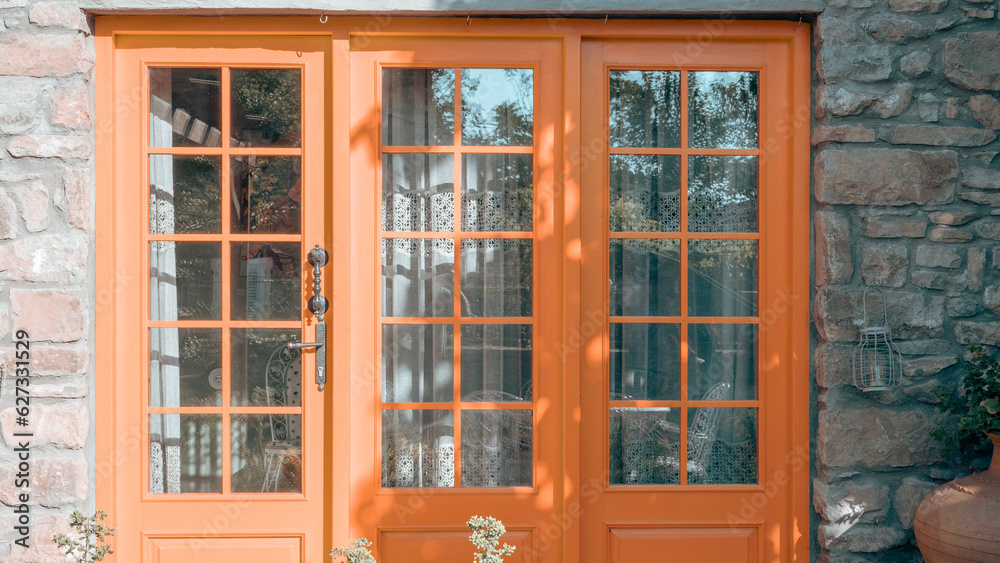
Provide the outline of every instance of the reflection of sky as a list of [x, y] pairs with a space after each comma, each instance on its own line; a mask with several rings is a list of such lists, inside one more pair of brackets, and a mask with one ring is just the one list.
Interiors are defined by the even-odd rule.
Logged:
[[757, 144], [757, 90], [751, 84], [751, 80], [758, 73], [733, 71], [725, 72], [698, 71], [689, 73], [689, 83], [690, 107], [695, 107], [696, 100], [702, 103], [701, 115], [692, 113], [690, 128], [691, 146], [701, 148], [756, 148]]
[[[462, 118], [463, 138], [468, 141], [475, 139], [479, 142], [492, 138], [494, 132], [501, 124], [497, 122], [496, 108], [503, 105], [512, 105], [525, 120], [525, 124], [529, 127], [533, 120], [533, 71], [529, 69], [462, 69], [462, 96], [464, 109]], [[493, 138], [494, 143], [502, 141]], [[520, 132], [530, 134], [530, 130]], [[509, 140], [500, 144], [509, 144]]]
[[[531, 90], [522, 91], [521, 84], [521, 79], [527, 76], [531, 77], [532, 69], [462, 69], [463, 79], [463, 97], [466, 101], [483, 108], [492, 109], [504, 103], [516, 103], [519, 108], [526, 116], [531, 116], [533, 109], [533, 98]], [[478, 83], [478, 87], [472, 99], [466, 97], [472, 93], [467, 90], [467, 85]], [[513, 81], [508, 78], [508, 73], [512, 74]], [[529, 77], [527, 84], [531, 85], [532, 81]]]
[[700, 95], [708, 95], [712, 92], [710, 89], [712, 85], [720, 85], [727, 88], [735, 84], [744, 76], [748, 77], [755, 73], [747, 72], [723, 72], [700, 71], [689, 73], [689, 81], [690, 87]]

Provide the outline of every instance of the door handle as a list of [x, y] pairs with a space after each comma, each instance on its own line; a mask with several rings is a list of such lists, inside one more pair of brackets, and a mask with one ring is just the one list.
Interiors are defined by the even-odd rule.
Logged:
[[317, 245], [308, 253], [308, 263], [313, 266], [314, 283], [313, 288], [313, 295], [308, 302], [308, 309], [317, 317], [316, 334], [316, 342], [291, 342], [286, 344], [287, 348], [292, 349], [315, 348], [316, 374], [316, 380], [319, 390], [324, 390], [326, 379], [326, 326], [324, 317], [329, 305], [327, 298], [321, 294], [322, 289], [321, 278], [321, 268], [329, 261], [329, 256], [326, 250]]

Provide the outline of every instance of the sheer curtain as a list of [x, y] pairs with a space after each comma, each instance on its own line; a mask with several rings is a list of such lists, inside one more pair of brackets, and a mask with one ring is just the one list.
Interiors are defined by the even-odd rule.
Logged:
[[[181, 493], [180, 415], [152, 414], [149, 421], [150, 459], [150, 493]], [[150, 405], [176, 408], [180, 402], [179, 337], [177, 328], [162, 328], [150, 332]], [[153, 242], [149, 248], [150, 296], [150, 319], [164, 321], [176, 321], [178, 311], [176, 254], [173, 242]], [[174, 220], [171, 202], [174, 189], [172, 157], [150, 158], [149, 168], [150, 189], [158, 193], [157, 208], [149, 210], [169, 232], [173, 232]], [[152, 145], [171, 146], [173, 132], [170, 100], [163, 100], [154, 96], [151, 101], [150, 124], [150, 141]]]
[[[387, 317], [452, 317], [454, 310], [454, 240], [435, 238], [387, 238], [382, 240], [382, 314]], [[383, 402], [445, 402], [453, 400], [453, 325], [387, 325], [383, 326], [382, 354]], [[454, 487], [454, 424], [450, 412], [423, 410], [388, 410], [383, 413], [383, 485], [399, 487]], [[453, 191], [453, 158], [449, 155], [384, 155], [383, 231], [451, 231], [454, 226]]]
[[[454, 233], [458, 212], [462, 232], [530, 232], [532, 213], [532, 154], [462, 155], [463, 188], [460, 201], [455, 200], [455, 160], [451, 154], [383, 153], [382, 231], [400, 234], [382, 239], [382, 316], [448, 318], [448, 324], [400, 325], [386, 319], [382, 334], [383, 402], [449, 403], [455, 400], [454, 337], [461, 340], [461, 400], [471, 402], [531, 401], [531, 324], [488, 324], [462, 325], [457, 336], [452, 319], [458, 314], [464, 317], [532, 317], [532, 240], [497, 237], [457, 239], [406, 237], [405, 232]], [[383, 411], [383, 485], [395, 487], [454, 487], [455, 450], [453, 410], [387, 409]], [[385, 69], [383, 73], [383, 144], [387, 146], [454, 145], [454, 69]], [[503, 411], [487, 413], [469, 411], [462, 414], [462, 486], [497, 486], [530, 484], [531, 411]], [[527, 445], [527, 483], [517, 470], [506, 483], [500, 473], [501, 460], [513, 466], [521, 452], [500, 452], [512, 444]], [[460, 260], [460, 293], [456, 302], [456, 259]], [[474, 101], [463, 95], [463, 111]]]

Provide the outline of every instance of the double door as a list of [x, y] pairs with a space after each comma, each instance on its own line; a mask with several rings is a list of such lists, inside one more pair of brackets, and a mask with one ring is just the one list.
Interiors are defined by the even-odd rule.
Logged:
[[696, 25], [622, 27], [624, 36], [604, 37], [588, 22], [553, 23], [555, 36], [533, 23], [492, 24], [474, 35], [450, 22], [387, 21], [377, 33], [336, 31], [330, 36], [189, 37], [119, 33], [107, 46], [118, 101], [135, 91], [135, 111], [119, 112], [113, 141], [114, 263], [142, 280], [114, 304], [115, 342], [112, 423], [99, 422], [100, 451], [124, 457], [99, 492], [117, 515], [119, 561], [324, 561], [329, 550], [362, 535], [372, 540], [378, 561], [469, 561], [473, 555], [465, 523], [474, 513], [502, 519], [516, 561], [786, 561], [807, 551], [802, 490], [809, 471], [801, 406], [803, 342], [792, 331], [803, 319], [805, 285], [792, 268], [803, 223], [794, 157], [802, 148], [792, 101], [801, 102], [801, 34], [790, 25], [738, 25], [708, 43], [692, 43]]

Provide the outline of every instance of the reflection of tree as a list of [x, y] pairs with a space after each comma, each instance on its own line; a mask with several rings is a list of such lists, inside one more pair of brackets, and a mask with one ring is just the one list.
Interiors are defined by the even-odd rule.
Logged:
[[757, 232], [757, 156], [695, 156], [690, 158], [688, 210], [690, 230], [696, 232]]
[[[490, 107], [486, 107], [482, 104], [494, 101], [494, 92], [499, 86], [493, 82], [498, 79], [496, 70], [470, 70], [463, 73], [462, 84], [462, 135], [464, 144], [492, 146], [531, 146], [533, 141], [533, 71], [526, 69], [502, 69], [506, 84], [514, 90], [515, 98], [501, 101]], [[485, 76], [490, 78], [484, 82]]]
[[727, 148], [757, 148], [758, 88], [758, 72], [692, 72], [688, 74], [689, 88], [689, 145], [696, 147]]
[[[171, 159], [173, 168], [172, 181], [173, 194], [159, 192], [157, 186], [151, 184], [151, 199], [172, 206], [173, 233], [221, 233], [221, 179], [220, 158], [211, 156], [166, 156], [157, 158]], [[162, 203], [150, 211], [159, 214]], [[166, 226], [161, 224], [158, 230], [164, 232]]]
[[[682, 195], [679, 157], [627, 154], [609, 156], [609, 230], [620, 233], [679, 232], [683, 220], [691, 233], [755, 232], [757, 228], [757, 158], [742, 156], [689, 156], [688, 193]], [[681, 252], [686, 253], [688, 314], [694, 316], [754, 316], [757, 310], [757, 245], [755, 240], [691, 240], [683, 250], [676, 239], [656, 240], [628, 238], [610, 241], [609, 253], [611, 314], [630, 316], [671, 316], [679, 313]], [[612, 71], [610, 78], [609, 139], [612, 147], [680, 147], [680, 72]], [[753, 73], [688, 73], [689, 147], [757, 148], [757, 75]], [[674, 324], [612, 325], [610, 348], [611, 392], [654, 398], [658, 388], [673, 399], [678, 380], [680, 345]], [[747, 325], [707, 324], [692, 322], [688, 338], [688, 398], [697, 398], [718, 381], [728, 381], [742, 396], [754, 390], [756, 341]], [[707, 473], [709, 483], [743, 483], [756, 481], [755, 430], [751, 417], [728, 409], [721, 434], [736, 444], [716, 440]], [[677, 482], [675, 474], [664, 474], [648, 462], [661, 458], [668, 444], [653, 439], [641, 454], [630, 451], [624, 427], [615, 427], [616, 410], [612, 408], [611, 463], [612, 478], [618, 482]], [[639, 455], [641, 470], [633, 476], [625, 471], [624, 457]], [[680, 217], [681, 197], [687, 198], [688, 217]]]
[[680, 162], [678, 156], [624, 155], [613, 155], [610, 160], [610, 190], [609, 227], [616, 232], [675, 232], [679, 230], [680, 212], [680, 185], [679, 178]]
[[530, 155], [464, 155], [463, 165], [466, 169], [463, 199], [463, 229], [470, 231], [528, 231], [532, 230], [533, 208], [533, 163]]
[[[236, 435], [235, 454], [243, 467], [233, 472], [231, 479], [231, 489], [235, 492], [257, 492], [261, 490], [261, 486], [265, 479], [266, 467], [266, 457], [264, 453], [266, 446], [271, 442], [270, 423], [268, 415], [236, 415], [232, 418], [234, 423], [232, 430]], [[263, 390], [258, 388], [252, 399], [252, 404], [266, 404], [266, 400]]]
[[659, 225], [658, 221], [646, 218], [648, 214], [644, 206], [633, 197], [622, 195], [612, 201], [609, 211], [611, 230], [621, 232], [645, 232], [656, 231]]
[[239, 182], [241, 194], [239, 224], [242, 232], [259, 233], [297, 233], [299, 229], [300, 171], [299, 159], [295, 157], [244, 157], [236, 157], [241, 172]]
[[383, 142], [388, 145], [450, 145], [454, 142], [455, 70], [447, 68], [415, 69], [411, 68], [385, 68], [382, 73], [382, 108]]
[[[301, 71], [286, 69], [232, 69], [231, 74], [231, 86], [234, 114], [254, 123], [244, 125], [260, 138], [248, 139], [251, 143], [259, 143], [272, 145], [299, 146], [301, 92], [300, 91]], [[234, 136], [241, 137], [244, 132], [237, 130], [234, 122]]]
[[757, 289], [756, 285], [757, 273], [757, 243], [752, 240], [713, 240], [709, 239], [690, 242], [688, 255], [690, 298], [693, 313], [700, 315], [724, 315], [751, 316], [756, 314]]
[[[610, 76], [610, 143], [619, 147], [678, 147], [680, 143], [680, 73], [653, 71], [611, 71]], [[688, 96], [689, 146], [717, 148], [757, 148], [758, 74], [754, 72], [688, 72]], [[688, 203], [692, 232], [756, 232], [757, 161], [755, 157], [718, 157], [694, 156], [690, 158]], [[675, 231], [674, 209], [669, 210], [670, 217], [660, 217], [661, 224], [657, 227], [654, 220], [674, 202], [662, 199], [680, 191], [680, 177], [672, 163], [640, 155], [616, 155], [611, 158], [611, 228], [617, 231]]]
[[[455, 119], [454, 111], [455, 73], [453, 69], [430, 69], [431, 102], [435, 108], [431, 116], [434, 121], [435, 131], [447, 132], [448, 137], [440, 140], [436, 144], [451, 144], [454, 140], [453, 136]], [[419, 87], [411, 91], [420, 92]]]
[[612, 146], [651, 147], [678, 147], [680, 142], [680, 73], [655, 71], [610, 71], [610, 133]]
[[176, 313], [178, 319], [218, 319], [221, 315], [221, 304], [219, 300], [221, 293], [221, 281], [218, 266], [220, 262], [220, 244], [211, 242], [158, 242], [153, 244], [161, 248], [156, 254], [163, 255], [163, 249], [175, 251], [176, 269], [176, 290], [177, 308]]

